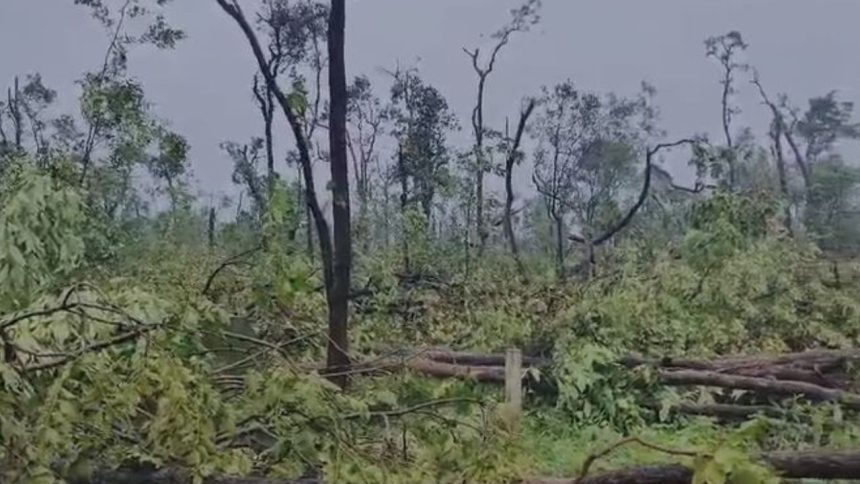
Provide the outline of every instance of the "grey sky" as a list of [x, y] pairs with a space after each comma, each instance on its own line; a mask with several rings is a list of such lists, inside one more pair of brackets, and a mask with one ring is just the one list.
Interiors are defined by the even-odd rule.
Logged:
[[[673, 138], [704, 132], [719, 136], [719, 68], [704, 58], [703, 38], [733, 29], [740, 30], [751, 47], [746, 59], [757, 66], [769, 91], [788, 93], [795, 103], [805, 103], [807, 98], [838, 88], [843, 99], [860, 102], [860, 0], [544, 0], [543, 20], [534, 31], [516, 38], [502, 56], [487, 93], [488, 120], [500, 128], [506, 115], [516, 116], [522, 96], [537, 93], [540, 87], [570, 78], [584, 89], [634, 94], [643, 78], [657, 87], [663, 126]], [[170, 18], [190, 36], [174, 51], [135, 50], [131, 56], [132, 70], [142, 81], [158, 113], [192, 143], [193, 171], [201, 189], [207, 192], [231, 192], [231, 164], [217, 147], [224, 140], [244, 141], [259, 132], [260, 121], [250, 98], [249, 81], [254, 70], [249, 50], [237, 27], [221, 12], [213, 0], [175, 0]], [[509, 11], [519, 0], [351, 0], [348, 4], [348, 75], [365, 73], [375, 80], [383, 80], [378, 68], [413, 63], [419, 58], [423, 75], [446, 95], [465, 126], [474, 99], [474, 76], [461, 47], [480, 45], [480, 33], [490, 33], [507, 20]], [[74, 110], [76, 78], [99, 65], [107, 40], [101, 29], [84, 8], [74, 6], [72, 0], [0, 0], [0, 82], [9, 83], [14, 75], [40, 71], [46, 83], [60, 92], [63, 109]], [[738, 125], [750, 124], [760, 135], [769, 118], [745, 82]], [[256, 1], [243, 0], [249, 10]]]

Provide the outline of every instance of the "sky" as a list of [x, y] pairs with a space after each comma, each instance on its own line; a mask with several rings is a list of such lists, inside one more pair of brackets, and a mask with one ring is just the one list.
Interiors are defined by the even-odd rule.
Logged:
[[[704, 57], [704, 38], [738, 29], [750, 45], [745, 60], [755, 65], [771, 95], [784, 91], [796, 104], [805, 105], [807, 99], [837, 89], [842, 99], [860, 103], [860, 0], [543, 0], [542, 21], [531, 32], [517, 36], [501, 55], [486, 92], [487, 124], [502, 129], [506, 115], [515, 120], [522, 97], [539, 93], [540, 87], [572, 79], [581, 89], [634, 96], [643, 80], [657, 87], [662, 126], [670, 140], [704, 132], [719, 140], [720, 126], [719, 66]], [[190, 141], [194, 181], [202, 194], [235, 194], [230, 178], [232, 163], [218, 147], [223, 140], [245, 141], [261, 132], [261, 121], [252, 101], [249, 83], [255, 67], [248, 46], [235, 24], [219, 9], [214, 0], [175, 0], [169, 10], [170, 21], [189, 35], [174, 51], [134, 50], [130, 57], [131, 71], [142, 82], [156, 113]], [[446, 96], [465, 128], [475, 95], [475, 77], [463, 47], [487, 46], [486, 36], [505, 23], [519, 0], [347, 0], [347, 76], [365, 74], [378, 83], [378, 94], [387, 95], [386, 75], [381, 71], [399, 65], [418, 65], [425, 78]], [[71, 0], [0, 0], [0, 86], [11, 83], [14, 76], [40, 72], [45, 83], [60, 93], [59, 111], [75, 111], [78, 91], [74, 81], [99, 66], [109, 39], [100, 25]], [[770, 117], [745, 79], [740, 80], [738, 103], [744, 111], [737, 118], [737, 126], [750, 126], [762, 136]], [[682, 181], [689, 173], [677, 155], [666, 162]], [[520, 191], [529, 177], [528, 168], [520, 168]], [[241, 0], [245, 9], [250, 11], [258, 0]], [[465, 143], [469, 132], [464, 129], [454, 140]]]

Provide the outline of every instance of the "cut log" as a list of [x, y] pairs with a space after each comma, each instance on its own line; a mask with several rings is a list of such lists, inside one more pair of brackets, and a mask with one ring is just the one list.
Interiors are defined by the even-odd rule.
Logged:
[[860, 453], [851, 451], [836, 451], [819, 450], [803, 452], [772, 452], [764, 455], [762, 459], [783, 477], [788, 478], [847, 479], [860, 479]]
[[860, 352], [850, 351], [830, 351], [818, 350], [784, 355], [776, 357], [734, 357], [711, 360], [701, 360], [678, 358], [651, 359], [636, 355], [628, 355], [621, 359], [620, 363], [629, 368], [640, 366], [649, 366], [670, 369], [685, 369], [709, 371], [745, 376], [804, 382], [830, 388], [847, 388], [852, 380], [846, 372], [848, 364], [860, 357]]
[[581, 480], [573, 479], [531, 479], [524, 482], [524, 484], [690, 484], [694, 471], [682, 465], [659, 465], [626, 469], [609, 472], [585, 478]]
[[712, 371], [684, 370], [664, 370], [659, 372], [659, 381], [663, 384], [671, 386], [703, 385], [723, 388], [749, 390], [765, 394], [782, 395], [802, 395], [813, 401], [827, 401], [838, 402], [851, 409], [860, 409], [860, 395], [836, 389], [827, 388], [805, 382], [785, 381], [725, 374]]
[[[478, 366], [505, 366], [505, 354], [485, 354], [466, 352], [453, 351], [442, 349], [434, 349], [420, 352], [421, 356], [431, 360], [443, 363]], [[522, 365], [531, 367], [548, 366], [552, 362], [548, 359], [523, 355], [522, 360]]]
[[444, 378], [475, 379], [482, 382], [505, 383], [505, 372], [504, 367], [488, 366], [478, 366], [458, 365], [446, 363], [442, 363], [428, 359], [420, 358], [408, 361], [404, 364], [409, 369], [425, 375]]
[[[70, 484], [191, 484], [193, 481], [189, 473], [175, 469], [154, 470], [146, 469], [121, 469], [114, 470], [105, 470], [97, 471], [92, 477], [82, 480], [69, 479]], [[213, 476], [203, 480], [203, 484], [323, 484], [322, 479], [312, 478], [288, 479], [276, 479], [260, 477], [247, 477]]]
[[689, 415], [708, 416], [728, 420], [743, 420], [751, 418], [757, 415], [765, 415], [769, 417], [785, 419], [790, 416], [788, 412], [775, 407], [763, 405], [743, 405], [721, 404], [697, 404], [684, 402], [670, 407], [671, 411]]
[[[781, 477], [803, 479], [860, 479], [860, 453], [819, 450], [804, 452], [776, 452], [764, 454], [761, 459]], [[528, 479], [525, 484], [655, 484], [689, 484], [693, 476], [693, 470], [682, 465], [674, 464], [640, 467], [618, 470], [596, 475], [582, 479]]]

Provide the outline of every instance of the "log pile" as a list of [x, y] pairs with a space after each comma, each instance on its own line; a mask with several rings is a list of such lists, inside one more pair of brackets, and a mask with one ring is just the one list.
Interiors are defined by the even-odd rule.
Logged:
[[[663, 385], [677, 387], [705, 386], [733, 390], [745, 390], [766, 404], [736, 405], [727, 403], [701, 404], [684, 403], [676, 405], [673, 410], [681, 413], [711, 416], [735, 420], [748, 418], [758, 413], [781, 418], [785, 412], [768, 404], [773, 398], [800, 397], [811, 402], [834, 402], [853, 410], [860, 410], [860, 393], [855, 392], [859, 387], [852, 374], [853, 366], [860, 361], [860, 350], [815, 350], [774, 356], [756, 356], [730, 357], [708, 360], [677, 358], [652, 359], [636, 355], [627, 355], [618, 363], [632, 370], [641, 366], [655, 369], [657, 381]], [[421, 374], [439, 378], [475, 379], [484, 382], [502, 384], [504, 380], [504, 354], [485, 354], [453, 351], [442, 349], [408, 351], [410, 357], [388, 364], [389, 369], [399, 365]], [[525, 357], [523, 363], [525, 368], [538, 368], [550, 366], [551, 360], [535, 357]]]
[[[856, 393], [857, 383], [852, 376], [853, 367], [860, 359], [860, 350], [815, 350], [774, 356], [755, 356], [731, 357], [707, 360], [676, 358], [648, 359], [633, 354], [621, 359], [621, 364], [631, 369], [644, 366], [654, 368], [659, 382], [664, 385], [680, 387], [703, 386], [734, 390], [744, 390], [754, 395], [758, 400], [766, 402], [774, 398], [799, 397], [811, 402], [834, 402], [853, 410], [860, 410], [860, 394]], [[682, 413], [714, 416], [731, 419], [743, 419], [759, 413], [779, 417], [782, 411], [767, 405], [742, 405], [720, 404], [707, 405], [681, 404], [673, 409]]]

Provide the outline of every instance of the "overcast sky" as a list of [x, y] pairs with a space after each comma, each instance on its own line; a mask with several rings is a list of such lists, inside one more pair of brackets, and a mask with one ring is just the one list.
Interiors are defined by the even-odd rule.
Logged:
[[[572, 78], [580, 88], [634, 95], [643, 79], [657, 86], [663, 126], [672, 138], [704, 132], [719, 136], [719, 67], [704, 58], [703, 38], [737, 29], [751, 45], [746, 59], [757, 66], [769, 91], [787, 93], [796, 104], [836, 88], [843, 99], [860, 102], [860, 0], [544, 0], [541, 24], [532, 32], [515, 38], [502, 55], [487, 91], [488, 121], [497, 127], [503, 126], [505, 115], [516, 116], [522, 96], [538, 93], [540, 86]], [[260, 122], [250, 97], [249, 82], [255, 68], [247, 45], [236, 25], [210, 0], [174, 0], [170, 20], [187, 31], [188, 37], [175, 51], [136, 50], [131, 57], [132, 72], [141, 80], [158, 114], [189, 139], [192, 146], [193, 172], [200, 188], [209, 193], [231, 192], [231, 163], [217, 147], [222, 140], [243, 141], [260, 132]], [[368, 74], [373, 80], [385, 80], [379, 69], [418, 62], [423, 75], [446, 95], [465, 126], [474, 96], [474, 74], [461, 47], [482, 45], [480, 34], [492, 32], [508, 19], [508, 10], [520, 3], [516, 0], [350, 0], [347, 15], [347, 75]], [[0, 0], [0, 84], [9, 83], [15, 74], [42, 73], [45, 83], [59, 91], [63, 109], [73, 110], [77, 91], [73, 81], [100, 64], [107, 41], [101, 26], [71, 0]], [[745, 82], [740, 83], [746, 94], [739, 99], [744, 111], [737, 121], [762, 133], [769, 118]], [[244, 0], [246, 11], [258, 0]]]

